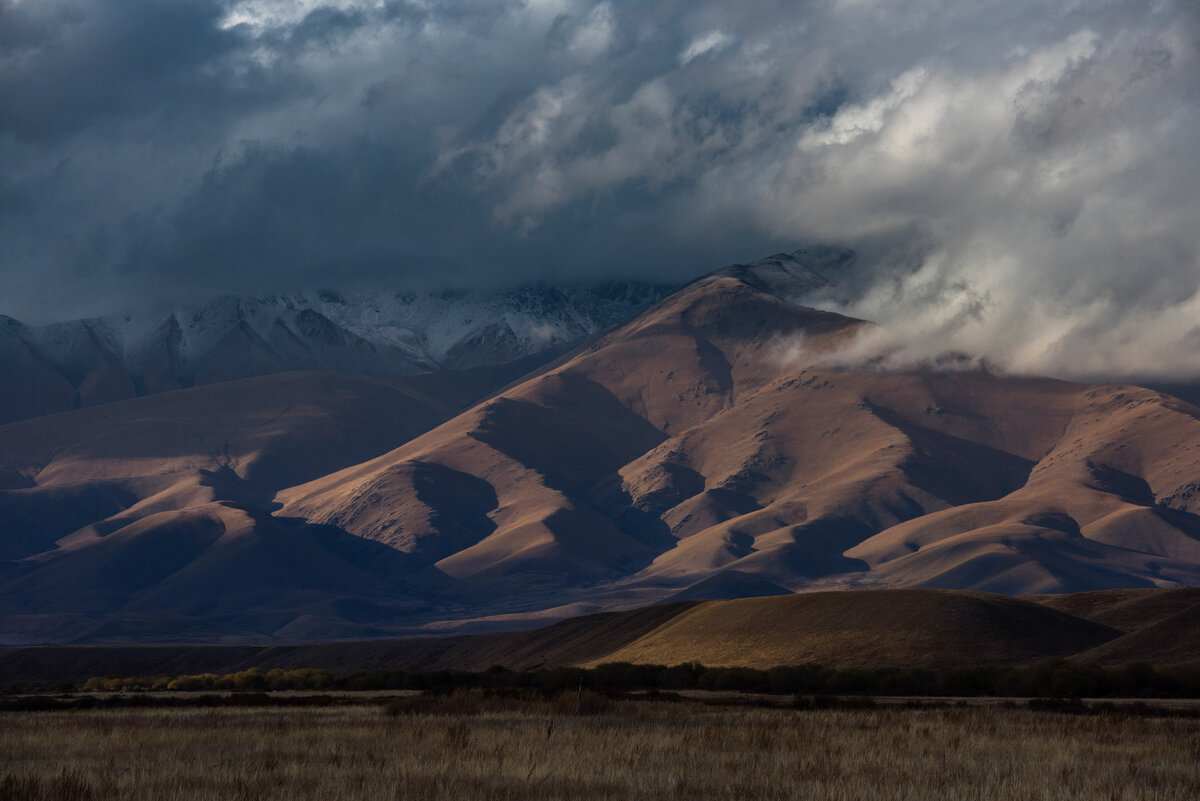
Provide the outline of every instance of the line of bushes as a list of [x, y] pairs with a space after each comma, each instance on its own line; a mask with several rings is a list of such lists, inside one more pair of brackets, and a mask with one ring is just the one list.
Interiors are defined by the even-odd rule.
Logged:
[[279, 670], [252, 669], [228, 674], [134, 677], [98, 677], [79, 682], [61, 682], [48, 688], [34, 683], [13, 684], [8, 692], [179, 692], [320, 690], [366, 691], [373, 690], [411, 690], [440, 692], [474, 688], [527, 688], [552, 693], [584, 687], [595, 691], [704, 690], [791, 694], [1036, 697], [1057, 698], [1084, 697], [1175, 697], [1200, 698], [1200, 670], [1162, 670], [1145, 663], [1116, 668], [1101, 668], [1056, 660], [1025, 667], [975, 667], [938, 670], [893, 668], [869, 670], [829, 668], [813, 664], [768, 669], [709, 667], [694, 662], [671, 666], [607, 663], [590, 669], [564, 668], [515, 671], [496, 666], [480, 672], [441, 670], [430, 671], [402, 670], [362, 672], [341, 676], [319, 669]]
[[352, 697], [345, 695], [316, 694], [296, 696], [275, 695], [260, 691], [223, 694], [205, 693], [184, 693], [173, 695], [162, 695], [134, 692], [118, 694], [93, 695], [81, 694], [41, 694], [0, 696], [0, 712], [21, 711], [26, 712], [72, 710], [109, 709], [204, 708], [229, 707], [320, 707], [353, 705]]

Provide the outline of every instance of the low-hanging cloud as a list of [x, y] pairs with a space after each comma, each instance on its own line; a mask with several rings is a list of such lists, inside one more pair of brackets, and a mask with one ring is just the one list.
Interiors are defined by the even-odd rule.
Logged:
[[861, 255], [821, 305], [880, 322], [899, 361], [919, 361], [949, 350], [973, 353], [1014, 370], [1072, 375], [1196, 373], [1200, 362], [1200, 12], [1192, 2], [955, 3], [944, 0], [717, 3], [559, 0], [0, 0], [0, 312], [32, 320], [92, 313], [185, 293], [279, 291], [300, 285], [384, 282], [392, 285], [499, 284], [532, 279], [652, 276], [671, 281], [811, 241], [854, 247]]

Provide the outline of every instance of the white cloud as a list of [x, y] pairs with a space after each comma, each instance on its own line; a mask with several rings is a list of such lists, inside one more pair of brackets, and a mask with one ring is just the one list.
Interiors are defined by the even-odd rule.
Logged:
[[259, 30], [292, 26], [304, 19], [310, 13], [322, 7], [346, 11], [352, 9], [377, 10], [385, 5], [384, 0], [240, 0], [229, 7], [222, 21], [222, 26], [228, 28], [238, 25], [246, 25]]
[[927, 77], [927, 71], [923, 68], [916, 68], [897, 77], [892, 83], [890, 92], [865, 104], [843, 107], [827, 121], [814, 126], [800, 139], [799, 146], [804, 150], [832, 144], [845, 145], [865, 135], [878, 133], [884, 126], [886, 116], [898, 108], [913, 96]]
[[573, 34], [567, 48], [568, 52], [574, 56], [587, 60], [594, 59], [608, 50], [612, 43], [616, 32], [616, 20], [611, 4], [606, 1], [595, 6], [589, 13], [583, 23]]
[[692, 40], [689, 44], [679, 55], [679, 61], [681, 65], [686, 65], [695, 59], [706, 54], [718, 52], [728, 46], [732, 41], [732, 37], [720, 29], [710, 31]]

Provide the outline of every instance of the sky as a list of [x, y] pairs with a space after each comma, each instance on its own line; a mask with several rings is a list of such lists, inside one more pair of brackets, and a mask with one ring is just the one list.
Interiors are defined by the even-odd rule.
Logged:
[[822, 2], [617, 0], [0, 0], [0, 312], [31, 323], [108, 313], [173, 299], [364, 285], [415, 289], [634, 278], [681, 282], [718, 267], [821, 242], [858, 252], [824, 305], [880, 322], [897, 364], [958, 348], [1014, 370], [1071, 375], [1133, 373], [1200, 374], [1200, 3], [1121, 0], [826, 0]]

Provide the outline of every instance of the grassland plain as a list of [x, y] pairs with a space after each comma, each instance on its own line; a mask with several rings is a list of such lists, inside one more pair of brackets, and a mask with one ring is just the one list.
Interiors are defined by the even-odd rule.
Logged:
[[1082, 716], [1017, 708], [900, 708], [796, 710], [603, 701], [575, 717], [573, 697], [557, 704], [368, 706], [114, 710], [8, 713], [0, 715], [0, 796], [9, 801], [175, 801], [400, 799], [405, 800], [591, 799], [973, 799], [1127, 799], [1200, 799], [1200, 719], [1113, 714]]

